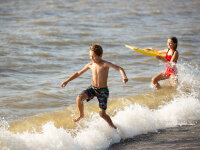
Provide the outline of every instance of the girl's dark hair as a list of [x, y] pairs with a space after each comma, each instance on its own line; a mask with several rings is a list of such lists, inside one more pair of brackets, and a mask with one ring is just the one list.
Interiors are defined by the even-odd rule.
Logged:
[[169, 40], [170, 38], [173, 42], [174, 43], [176, 44], [175, 49], [176, 51], [178, 44], [178, 39], [175, 37], [170, 37]]

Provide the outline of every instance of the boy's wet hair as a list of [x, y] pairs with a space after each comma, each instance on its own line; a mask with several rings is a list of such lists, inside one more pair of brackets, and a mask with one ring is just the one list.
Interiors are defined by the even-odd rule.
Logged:
[[92, 51], [98, 56], [102, 56], [103, 52], [103, 51], [102, 47], [98, 44], [94, 44], [90, 45], [90, 51]]
[[178, 39], [175, 37], [169, 37], [171, 38], [168, 38], [172, 40], [174, 44], [176, 44], [175, 50], [176, 48], [177, 50], [178, 43]]

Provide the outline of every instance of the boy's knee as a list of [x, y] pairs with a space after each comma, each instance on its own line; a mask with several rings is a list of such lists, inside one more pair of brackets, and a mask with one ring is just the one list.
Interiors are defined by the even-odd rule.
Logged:
[[79, 94], [77, 97], [78, 102], [79, 101], [83, 101], [84, 99], [84, 98], [83, 94]]
[[77, 101], [83, 101], [87, 99], [88, 99], [88, 98], [87, 94], [83, 93], [79, 94], [77, 97]]

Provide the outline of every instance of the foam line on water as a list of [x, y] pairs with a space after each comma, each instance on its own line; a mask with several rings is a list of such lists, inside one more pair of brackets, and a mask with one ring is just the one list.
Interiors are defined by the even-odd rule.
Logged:
[[172, 101], [165, 105], [161, 106], [157, 109], [153, 110], [145, 106], [140, 105], [135, 103], [125, 107], [124, 110], [118, 111], [114, 117], [112, 117], [113, 122], [119, 127], [120, 133], [113, 129], [108, 126], [107, 123], [96, 114], [92, 118], [84, 119], [82, 120], [83, 126], [77, 126], [77, 128], [72, 130], [66, 130], [62, 128], [56, 128], [53, 122], [49, 122], [42, 127], [42, 132], [32, 132], [34, 133], [27, 132], [19, 133], [15, 134], [9, 131], [5, 121], [1, 121], [0, 136], [0, 140], [2, 145], [6, 146], [11, 149], [13, 148], [22, 149], [66, 149], [66, 147], [69, 149], [105, 149], [114, 143], [118, 143], [122, 139], [128, 138], [132, 138], [137, 135], [144, 134], [151, 132], [155, 132], [159, 129], [161, 129], [183, 125], [194, 124], [196, 120], [200, 120], [200, 101], [196, 97], [190, 96], [181, 96], [183, 97], [176, 98]]

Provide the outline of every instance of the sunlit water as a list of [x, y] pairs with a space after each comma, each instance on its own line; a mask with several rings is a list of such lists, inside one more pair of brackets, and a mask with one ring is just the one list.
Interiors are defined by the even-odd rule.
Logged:
[[[1, 0], [0, 5], [0, 117], [0, 147], [10, 149], [105, 149], [123, 139], [133, 138], [138, 135], [154, 132], [156, 133], [160, 130], [185, 125], [190, 125], [194, 128], [199, 125], [200, 115], [200, 98], [199, 94], [200, 80], [200, 50], [199, 46], [200, 38], [200, 4], [198, 0], [189, 1], [185, 0], [153, 1], [136, 0], [132, 1], [97, 1], [93, 2], [88, 0], [80, 1], [42, 0], [29, 1]], [[92, 42], [101, 44], [104, 50], [103, 58], [124, 68], [129, 79], [128, 83], [124, 86], [120, 72], [110, 69], [108, 85], [110, 92], [107, 112], [122, 132], [119, 133], [112, 129], [99, 117], [97, 100], [85, 104], [86, 118], [75, 124], [70, 120], [77, 115], [77, 109], [75, 103], [76, 96], [91, 84], [91, 71], [87, 72], [77, 79], [72, 81], [63, 89], [59, 87], [60, 83], [75, 72], [81, 70], [89, 61], [89, 46]], [[151, 81], [152, 77], [165, 69], [164, 65], [154, 58], [137, 53], [125, 47], [126, 44], [144, 48], [152, 48], [165, 49], [167, 40], [171, 36], [176, 36], [179, 41], [178, 48], [180, 55], [177, 67], [179, 71], [179, 86], [175, 89], [170, 89], [168, 81], [161, 82], [163, 89], [157, 91], [152, 88]], [[189, 135], [193, 130], [188, 130]]]

